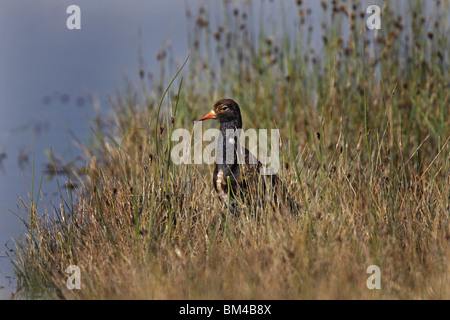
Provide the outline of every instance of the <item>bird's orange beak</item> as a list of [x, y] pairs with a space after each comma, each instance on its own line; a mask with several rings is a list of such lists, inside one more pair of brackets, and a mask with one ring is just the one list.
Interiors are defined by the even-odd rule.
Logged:
[[201, 118], [196, 121], [202, 121], [210, 119], [217, 119], [216, 114], [214, 110], [213, 110]]

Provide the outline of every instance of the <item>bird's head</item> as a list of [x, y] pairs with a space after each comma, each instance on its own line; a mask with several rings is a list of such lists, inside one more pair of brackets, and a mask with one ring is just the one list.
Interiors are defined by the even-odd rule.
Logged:
[[241, 115], [239, 106], [234, 100], [230, 99], [223, 99], [216, 102], [212, 110], [207, 114], [197, 121], [202, 121], [210, 119], [216, 119], [221, 123], [236, 122], [236, 126], [241, 126]]

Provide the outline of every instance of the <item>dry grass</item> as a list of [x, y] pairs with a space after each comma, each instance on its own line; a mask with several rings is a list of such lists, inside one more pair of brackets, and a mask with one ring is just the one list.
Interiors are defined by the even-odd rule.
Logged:
[[[94, 144], [84, 150], [87, 168], [73, 170], [70, 178], [83, 184], [60, 198], [62, 203], [38, 214], [33, 195], [27, 207], [26, 225], [30, 232], [17, 246], [14, 262], [22, 295], [27, 298], [64, 298], [87, 299], [121, 298], [138, 299], [442, 299], [450, 299], [449, 148], [449, 65], [446, 17], [448, 2], [436, 1], [431, 22], [422, 21], [423, 3], [418, 1], [401, 16], [388, 7], [383, 8], [383, 29], [375, 35], [374, 45], [367, 41], [374, 32], [366, 30], [358, 2], [338, 2], [324, 6], [324, 15], [331, 15], [325, 26], [322, 54], [312, 53], [305, 4], [298, 5], [300, 29], [275, 41], [263, 30], [256, 32], [247, 20], [256, 18], [247, 4], [236, 9], [227, 1], [221, 9], [234, 19], [230, 26], [217, 27], [209, 23], [208, 8], [203, 8], [195, 19], [190, 12], [189, 40], [192, 49], [188, 71], [184, 69], [168, 91], [168, 98], [163, 96], [167, 73], [176, 74], [162, 52], [161, 56], [161, 80], [151, 81], [142, 69], [141, 82], [110, 99], [114, 115], [109, 121], [102, 115], [96, 121]], [[280, 208], [264, 207], [258, 219], [247, 216], [222, 218], [224, 211], [211, 186], [212, 168], [206, 165], [174, 165], [170, 160], [170, 133], [175, 128], [192, 128], [192, 120], [198, 118], [220, 97], [232, 97], [241, 104], [245, 128], [279, 128], [282, 136], [281, 160], [286, 163], [280, 175], [296, 205], [294, 209], [284, 200]], [[82, 290], [67, 290], [65, 268], [74, 264], [81, 268]], [[366, 268], [376, 264], [381, 268], [382, 290], [368, 290]], [[348, 28], [348, 39], [340, 35], [342, 28]]]

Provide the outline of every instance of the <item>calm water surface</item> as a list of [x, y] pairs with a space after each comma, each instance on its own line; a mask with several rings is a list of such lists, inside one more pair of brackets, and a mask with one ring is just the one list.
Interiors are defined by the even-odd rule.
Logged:
[[[108, 110], [107, 95], [124, 88], [124, 73], [132, 80], [137, 80], [139, 43], [141, 42], [142, 56], [147, 68], [157, 70], [156, 56], [161, 47], [170, 39], [176, 56], [183, 60], [187, 54], [185, 2], [176, 0], [151, 1], [137, 0], [128, 1], [102, 0], [91, 1], [85, 0], [72, 1], [36, 0], [32, 1], [10, 0], [0, 0], [0, 168], [0, 299], [9, 298], [14, 290], [13, 269], [4, 255], [8, 247], [13, 248], [11, 237], [20, 238], [23, 232], [19, 219], [8, 210], [18, 212], [18, 197], [22, 197], [28, 204], [28, 200], [25, 184], [30, 188], [33, 157], [35, 161], [36, 188], [40, 180], [45, 164], [48, 159], [44, 151], [49, 148], [68, 159], [76, 157], [80, 152], [74, 145], [68, 129], [74, 133], [80, 141], [85, 141], [89, 133], [88, 119], [94, 115], [87, 94], [97, 97], [103, 109]], [[66, 26], [67, 15], [66, 8], [75, 3], [81, 8], [81, 30], [68, 30]], [[44, 180], [42, 193], [46, 202], [52, 198], [57, 200], [55, 182]]]

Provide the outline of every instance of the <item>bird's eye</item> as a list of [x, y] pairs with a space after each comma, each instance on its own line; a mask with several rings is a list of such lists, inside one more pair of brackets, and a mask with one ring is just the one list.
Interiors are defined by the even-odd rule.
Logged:
[[221, 110], [224, 111], [228, 110], [230, 108], [226, 105], [225, 105], [221, 107]]

